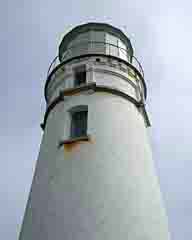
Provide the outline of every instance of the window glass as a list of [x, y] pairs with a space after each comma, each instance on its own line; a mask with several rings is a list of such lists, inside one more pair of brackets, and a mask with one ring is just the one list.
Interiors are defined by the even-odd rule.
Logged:
[[116, 56], [118, 56], [118, 41], [117, 37], [114, 36], [110, 34], [106, 33], [106, 54]]
[[67, 55], [66, 53], [63, 59], [65, 59], [81, 55], [89, 53], [88, 52], [88, 43], [90, 40], [90, 31], [79, 34], [75, 39], [71, 40], [67, 47]]
[[117, 46], [117, 40], [118, 40], [116, 36], [106, 33], [106, 42], [114, 45]]
[[105, 40], [104, 42], [105, 37], [105, 33], [102, 31], [91, 31], [91, 43], [89, 45], [89, 52], [92, 52], [100, 54], [104, 54], [105, 52]]
[[73, 45], [78, 44], [85, 42], [88, 42], [90, 39], [90, 32], [85, 32], [80, 34], [74, 39], [73, 39], [72, 43]]
[[86, 65], [82, 65], [80, 66], [79, 66], [75, 68], [74, 69], [74, 86], [77, 87], [81, 85], [86, 83]]
[[91, 40], [93, 41], [100, 42], [104, 42], [104, 36], [105, 38], [104, 33], [103, 31], [92, 31], [92, 35]]
[[118, 41], [119, 53], [119, 57], [125, 60], [127, 60], [127, 50], [125, 49], [127, 49], [125, 44], [119, 39]]
[[71, 137], [73, 138], [77, 137], [86, 136], [87, 134], [87, 119], [88, 111], [79, 111], [71, 113]]

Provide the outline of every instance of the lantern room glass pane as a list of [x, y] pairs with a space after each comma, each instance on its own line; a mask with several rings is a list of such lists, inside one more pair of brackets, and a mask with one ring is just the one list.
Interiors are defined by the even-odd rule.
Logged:
[[105, 34], [103, 31], [91, 31], [91, 43], [89, 43], [89, 52], [92, 53], [104, 54], [105, 52], [105, 46], [104, 42]]
[[65, 60], [69, 58], [85, 54], [89, 53], [88, 52], [88, 50], [89, 44], [88, 44], [90, 40], [90, 31], [88, 31], [80, 34], [68, 44], [66, 53], [65, 51], [63, 55], [63, 60]]
[[106, 54], [114, 56], [118, 56], [118, 38], [113, 35], [106, 33]]
[[119, 39], [118, 41], [119, 53], [119, 57], [125, 60], [127, 60], [128, 56], [127, 55], [127, 49], [125, 44]]

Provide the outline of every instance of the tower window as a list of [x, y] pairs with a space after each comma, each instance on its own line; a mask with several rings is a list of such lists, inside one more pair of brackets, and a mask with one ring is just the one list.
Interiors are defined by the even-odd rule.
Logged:
[[87, 106], [78, 106], [77, 105], [76, 110], [72, 110], [71, 115], [71, 138], [73, 138], [85, 136], [87, 135], [87, 124], [88, 110]]
[[81, 85], [86, 83], [86, 65], [82, 65], [77, 67], [74, 69], [74, 86], [77, 87]]

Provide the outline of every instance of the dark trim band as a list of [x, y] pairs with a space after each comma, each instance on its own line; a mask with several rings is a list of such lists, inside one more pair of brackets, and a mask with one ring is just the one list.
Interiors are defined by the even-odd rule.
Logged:
[[51, 80], [52, 75], [61, 67], [66, 64], [74, 60], [89, 57], [102, 57], [111, 58], [116, 60], [125, 64], [129, 67], [133, 69], [140, 78], [142, 82], [144, 89], [144, 94], [145, 100], [147, 97], [147, 89], [145, 81], [143, 77], [139, 71], [130, 63], [126, 61], [115, 56], [108, 55], [102, 54], [87, 54], [83, 55], [77, 56], [62, 62], [53, 69], [52, 71], [48, 76], [46, 81], [44, 91], [44, 95], [47, 103], [48, 102], [47, 93], [47, 91], [48, 85]]
[[150, 127], [150, 122], [148, 118], [147, 114], [145, 110], [144, 104], [140, 101], [139, 102], [134, 99], [134, 98], [119, 90], [118, 89], [105, 86], [101, 85], [96, 85], [96, 83], [89, 83], [91, 84], [84, 85], [77, 88], [72, 88], [61, 91], [59, 96], [55, 98], [51, 104], [48, 107], [46, 111], [44, 116], [44, 120], [42, 124], [41, 123], [41, 127], [44, 131], [49, 113], [53, 110], [56, 105], [63, 101], [65, 96], [69, 96], [77, 94], [84, 91], [92, 90], [95, 92], [106, 92], [122, 97], [127, 100], [134, 104], [137, 108], [142, 108], [143, 110], [145, 121], [148, 127], [149, 125]]

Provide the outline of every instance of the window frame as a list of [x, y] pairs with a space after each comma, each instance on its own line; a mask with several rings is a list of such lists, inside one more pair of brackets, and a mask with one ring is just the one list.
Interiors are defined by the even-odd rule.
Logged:
[[[80, 64], [82, 65], [75, 66], [73, 69], [74, 77], [73, 86], [75, 87], [79, 87], [86, 84], [87, 82], [87, 71], [86, 71], [87, 69], [86, 64]], [[83, 82], [81, 79], [79, 81], [78, 76], [79, 74], [80, 76], [79, 75], [80, 79], [81, 77], [83, 78]], [[81, 74], [83, 75], [82, 77]]]
[[[71, 139], [83, 137], [87, 136], [88, 124], [88, 106], [86, 105], [79, 105], [74, 107], [69, 110], [70, 114], [70, 137]], [[82, 124], [78, 125], [77, 123], [78, 123], [79, 120], [77, 120], [77, 122], [75, 122], [76, 120], [73, 119], [75, 115], [80, 113], [82, 112], [86, 113], [84, 117], [83, 121], [86, 121]], [[81, 128], [81, 127], [84, 128], [79, 131], [80, 132], [79, 134], [77, 129], [75, 131], [75, 128]], [[75, 126], [76, 123], [77, 125]]]

